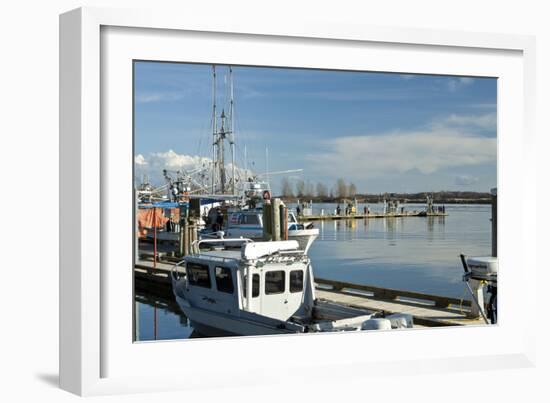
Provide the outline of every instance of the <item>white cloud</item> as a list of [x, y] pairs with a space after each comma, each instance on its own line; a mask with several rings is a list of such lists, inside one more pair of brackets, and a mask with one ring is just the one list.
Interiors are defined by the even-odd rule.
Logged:
[[458, 79], [461, 84], [468, 85], [472, 84], [474, 81], [474, 79], [470, 77], [459, 77]]
[[399, 77], [404, 80], [410, 80], [416, 77], [416, 75], [410, 74], [400, 74]]
[[146, 92], [142, 93], [136, 94], [136, 103], [143, 103], [166, 102], [171, 102], [179, 100], [183, 98], [184, 96], [182, 92], [153, 92], [151, 93]]
[[147, 162], [142, 154], [137, 154], [134, 159], [134, 163], [139, 166], [142, 166], [147, 164]]
[[460, 175], [455, 177], [455, 184], [461, 186], [468, 186], [478, 182], [480, 178], [469, 175]]
[[474, 83], [474, 79], [470, 77], [460, 77], [451, 79], [447, 82], [447, 86], [450, 91], [453, 92], [463, 87], [468, 86]]
[[471, 108], [484, 109], [492, 109], [496, 110], [497, 106], [497, 104], [495, 103], [474, 103], [466, 105]]
[[341, 176], [358, 180], [392, 174], [401, 174], [411, 171], [418, 171], [424, 174], [432, 174], [442, 169], [491, 163], [496, 161], [496, 138], [490, 138], [472, 135], [457, 129], [439, 126], [424, 131], [404, 132], [396, 132], [373, 136], [349, 136], [327, 141], [323, 144], [326, 151], [319, 154], [306, 156], [316, 174], [332, 177], [335, 171]]
[[464, 126], [489, 130], [496, 130], [497, 124], [497, 117], [496, 113], [489, 113], [482, 115], [460, 115], [452, 114], [446, 118], [435, 123], [436, 126], [441, 124], [451, 126], [457, 126], [466, 127]]
[[[171, 149], [165, 152], [157, 152], [151, 153], [146, 156], [138, 154], [134, 157], [136, 180], [140, 181], [143, 175], [147, 175], [150, 181], [154, 184], [159, 185], [164, 183], [163, 172], [164, 169], [175, 172], [176, 171], [191, 175], [196, 181], [205, 184], [209, 183], [211, 163], [212, 159], [204, 157], [179, 154]], [[239, 168], [236, 164], [236, 176], [244, 179], [246, 170]], [[232, 164], [228, 163], [226, 166], [227, 177], [230, 178], [232, 171]]]

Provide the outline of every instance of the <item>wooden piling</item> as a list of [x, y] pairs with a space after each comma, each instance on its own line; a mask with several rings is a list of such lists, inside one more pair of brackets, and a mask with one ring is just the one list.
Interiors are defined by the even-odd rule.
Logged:
[[272, 241], [281, 241], [281, 227], [280, 214], [281, 200], [277, 198], [272, 200], [271, 216], [272, 224]]
[[286, 207], [284, 203], [281, 202], [280, 209], [280, 221], [281, 239], [284, 240], [288, 240], [288, 207]]
[[491, 189], [491, 206], [492, 204], [491, 213], [491, 224], [492, 246], [492, 256], [497, 258], [497, 189]]
[[272, 238], [272, 225], [271, 214], [272, 206], [270, 203], [264, 202], [263, 209], [263, 240], [266, 241], [270, 241]]

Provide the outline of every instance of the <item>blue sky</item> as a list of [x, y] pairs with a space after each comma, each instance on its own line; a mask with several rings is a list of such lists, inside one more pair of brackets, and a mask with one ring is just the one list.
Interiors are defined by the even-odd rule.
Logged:
[[[244, 166], [244, 145], [247, 149], [248, 167], [260, 172], [265, 172], [265, 148], [269, 149], [269, 171], [302, 169], [302, 173], [290, 174], [290, 181], [302, 180], [325, 183], [330, 189], [340, 177], [355, 184], [360, 193], [435, 191], [442, 190], [466, 190], [487, 191], [496, 185], [496, 107], [497, 79], [481, 78], [276, 68], [245, 67], [235, 66], [233, 70], [235, 101], [235, 132], [237, 147], [237, 165]], [[152, 181], [160, 181], [162, 166], [174, 169], [195, 163], [198, 156], [210, 158], [212, 102], [212, 65], [147, 62], [135, 62], [135, 154], [137, 174], [148, 173]], [[228, 104], [227, 66], [217, 66], [217, 102], [219, 109]], [[277, 193], [282, 176], [271, 176], [271, 185]]]

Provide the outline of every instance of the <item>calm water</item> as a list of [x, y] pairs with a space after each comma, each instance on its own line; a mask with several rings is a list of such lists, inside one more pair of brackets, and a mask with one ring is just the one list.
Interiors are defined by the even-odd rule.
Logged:
[[[463, 270], [459, 258], [460, 253], [475, 256], [486, 256], [491, 254], [491, 205], [446, 205], [447, 217], [413, 217], [384, 219], [319, 221], [314, 224], [320, 229], [320, 236], [312, 245], [309, 253], [316, 277], [377, 286], [422, 292], [458, 298], [467, 297], [462, 279]], [[156, 315], [156, 339], [190, 338], [192, 332], [186, 319], [175, 306], [154, 309], [149, 302], [138, 302], [139, 340], [155, 340], [154, 324]], [[333, 212], [336, 204], [315, 205], [313, 214], [319, 214], [322, 208], [326, 214]], [[404, 211], [423, 210], [425, 205], [407, 205]], [[383, 205], [369, 204], [371, 211], [383, 211]], [[359, 204], [359, 212], [363, 211], [364, 205]]]

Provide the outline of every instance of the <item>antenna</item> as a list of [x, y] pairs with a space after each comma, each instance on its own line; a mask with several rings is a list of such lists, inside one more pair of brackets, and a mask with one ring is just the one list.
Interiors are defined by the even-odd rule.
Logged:
[[269, 184], [269, 179], [268, 162], [268, 148], [266, 144], [265, 153], [265, 168], [266, 170], [265, 174], [266, 176], [266, 180]]

